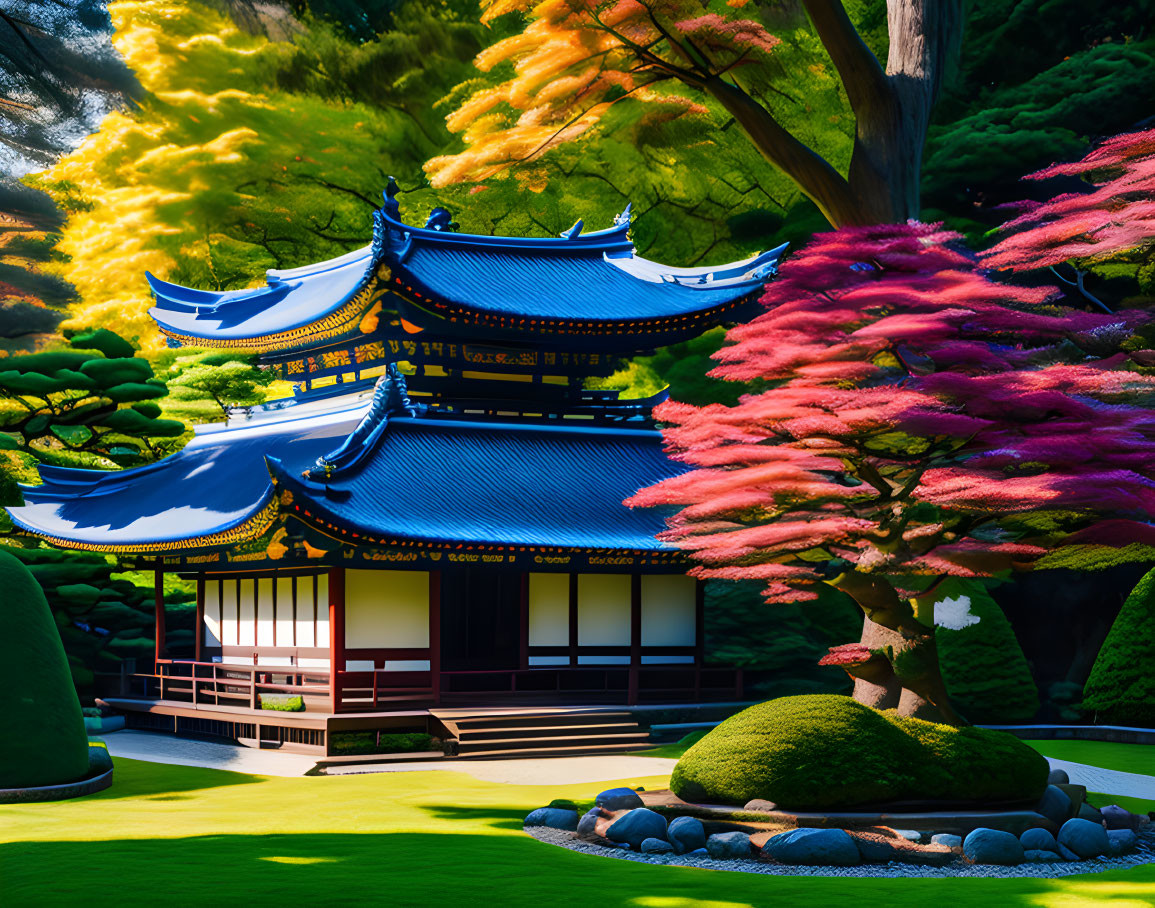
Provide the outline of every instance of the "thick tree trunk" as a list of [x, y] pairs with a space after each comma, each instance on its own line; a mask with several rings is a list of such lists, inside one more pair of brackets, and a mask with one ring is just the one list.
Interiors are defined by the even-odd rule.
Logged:
[[[855, 30], [839, 0], [805, 0], [806, 9], [843, 82], [856, 120], [856, 137], [845, 188], [846, 198], [837, 205], [818, 205], [834, 226], [903, 222], [919, 215], [921, 161], [931, 110], [946, 71], [958, 50], [964, 19], [962, 0], [888, 0], [889, 55], [885, 71]], [[804, 192], [813, 199], [815, 195], [805, 183], [798, 181]]]
[[885, 579], [851, 570], [829, 579], [828, 584], [852, 597], [864, 612], [864, 627], [861, 642], [868, 650], [886, 650], [894, 675], [893, 681], [880, 681], [876, 678], [855, 680], [854, 698], [874, 708], [896, 708], [899, 714], [957, 725], [968, 724], [952, 707], [941, 672], [935, 639], [932, 616], [916, 615], [915, 604], [900, 597], [894, 587]]
[[[853, 698], [859, 702], [880, 710], [899, 708], [902, 689], [901, 682], [892, 673], [885, 683], [877, 683], [861, 678], [854, 678]], [[862, 644], [872, 650], [899, 644], [901, 640], [901, 634], [872, 621], [869, 617], [864, 617], [864, 624], [861, 640]]]

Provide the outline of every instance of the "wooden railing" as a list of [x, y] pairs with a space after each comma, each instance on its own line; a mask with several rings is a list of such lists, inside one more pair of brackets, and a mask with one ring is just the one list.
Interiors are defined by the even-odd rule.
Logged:
[[[444, 698], [464, 700], [489, 695], [537, 698], [587, 697], [604, 701], [625, 703], [632, 692], [629, 666], [538, 667], [520, 670], [440, 671], [435, 689], [432, 671], [401, 671], [367, 670], [337, 672], [335, 697], [328, 668], [309, 669], [296, 666], [254, 666], [220, 663], [162, 660], [153, 674], [135, 674], [133, 694], [200, 705], [229, 706], [259, 710], [263, 694], [300, 695], [307, 712], [339, 712], [369, 712], [431, 704]], [[743, 697], [743, 670], [674, 664], [636, 667], [636, 697], [641, 700], [684, 699], [692, 701]]]

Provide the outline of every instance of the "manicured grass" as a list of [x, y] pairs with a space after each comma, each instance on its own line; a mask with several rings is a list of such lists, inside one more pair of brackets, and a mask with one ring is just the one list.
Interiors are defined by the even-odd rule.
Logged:
[[[1104, 899], [1115, 908], [1150, 905], [1155, 899], [1155, 866], [1061, 879], [955, 880], [775, 877], [645, 865], [578, 854], [536, 842], [520, 832], [521, 819], [532, 808], [561, 797], [587, 801], [608, 785], [520, 786], [485, 783], [460, 774], [434, 772], [281, 779], [118, 760], [116, 784], [109, 791], [77, 801], [0, 807], [0, 905], [10, 908], [59, 905], [120, 906], [144, 899], [173, 907], [211, 904], [444, 906], [499, 903], [504, 908], [535, 908], [572, 902], [631, 908], [740, 908], [781, 904], [923, 906], [946, 900], [958, 906], [1068, 906]], [[665, 777], [623, 780], [623, 784], [661, 787]]]
[[638, 752], [635, 755], [661, 758], [678, 759], [695, 743], [703, 737], [709, 730], [694, 731], [677, 742], [661, 745], [657, 747]]
[[1100, 741], [1060, 740], [1031, 740], [1026, 742], [1045, 756], [1120, 771], [1155, 776], [1155, 745], [1119, 743]]
[[1096, 792], [1088, 792], [1088, 802], [1097, 807], [1102, 807], [1113, 804], [1137, 814], [1147, 814], [1155, 810], [1155, 801], [1115, 794]]

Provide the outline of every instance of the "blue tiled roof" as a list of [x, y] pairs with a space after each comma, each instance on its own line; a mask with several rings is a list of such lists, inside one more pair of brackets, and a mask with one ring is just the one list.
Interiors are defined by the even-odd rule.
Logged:
[[785, 246], [743, 261], [714, 267], [673, 268], [638, 257], [628, 236], [629, 220], [623, 216], [608, 230], [582, 233], [579, 225], [557, 238], [493, 237], [404, 224], [388, 206], [375, 212], [374, 245], [334, 260], [298, 269], [269, 272], [268, 287], [250, 290], [218, 292], [192, 290], [149, 276], [157, 304], [149, 312], [163, 330], [172, 335], [238, 345], [303, 327], [334, 313], [353, 298], [369, 275], [381, 265], [388, 266], [394, 279], [388, 286], [400, 294], [405, 287], [419, 291], [419, 305], [440, 303], [465, 313], [462, 320], [468, 322], [470, 313], [559, 321], [599, 322], [627, 329], [620, 323], [655, 321], [720, 314], [753, 297], [774, 271]]
[[663, 549], [652, 537], [663, 528], [662, 515], [654, 510], [630, 510], [620, 503], [638, 489], [683, 470], [664, 456], [659, 432], [595, 428], [578, 424], [535, 426], [460, 421], [452, 419], [393, 416], [370, 454], [326, 486], [301, 478], [320, 456], [338, 448], [367, 410], [364, 399], [354, 405], [339, 401], [312, 412], [306, 405], [259, 416], [248, 426], [202, 430], [188, 447], [154, 465], [116, 473], [41, 467], [44, 485], [26, 488], [24, 507], [8, 509], [19, 527], [64, 544], [142, 551], [145, 546], [199, 539], [235, 528], [263, 509], [274, 493], [269, 469], [313, 515], [366, 535], [393, 539], [592, 548]]
[[39, 466], [43, 485], [24, 487], [25, 506], [8, 509], [15, 523], [24, 530], [68, 543], [128, 550], [147, 545], [211, 536], [240, 525], [263, 509], [273, 491], [264, 456], [271, 453], [291, 463], [307, 464], [339, 443], [360, 418], [363, 406], [347, 402], [319, 414], [306, 407], [294, 408], [287, 418], [259, 420], [243, 428], [204, 427], [184, 449], [153, 465], [122, 471], [95, 471]]
[[269, 272], [266, 288], [221, 292], [195, 290], [164, 281], [151, 274], [146, 275], [153, 292], [155, 304], [149, 313], [162, 329], [172, 334], [228, 341], [237, 341], [279, 333], [311, 324], [340, 309], [359, 289], [372, 263], [371, 250], [367, 247], [342, 257], [305, 268]]
[[568, 425], [541, 426], [443, 420], [394, 416], [372, 456], [354, 473], [337, 477], [326, 485], [301, 480], [299, 472], [274, 462], [271, 469], [309, 513], [364, 536], [443, 542], [485, 543], [583, 548], [665, 550], [653, 537], [664, 528], [663, 515], [652, 510], [631, 510], [621, 502], [641, 488], [685, 470], [665, 458], [660, 433], [650, 430], [627, 430]]

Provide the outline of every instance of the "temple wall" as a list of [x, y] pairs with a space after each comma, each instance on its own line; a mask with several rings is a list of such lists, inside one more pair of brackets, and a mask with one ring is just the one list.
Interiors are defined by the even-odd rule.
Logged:
[[643, 575], [641, 579], [641, 644], [643, 648], [642, 663], [657, 662], [693, 662], [693, 655], [653, 657], [644, 655], [644, 648], [652, 646], [693, 646], [696, 642], [696, 580], [684, 575]]
[[[287, 649], [304, 650], [327, 649], [329, 644], [328, 607], [328, 577], [324, 574], [294, 577], [229, 579], [205, 578], [203, 644], [209, 651], [224, 649], [224, 661], [241, 659], [246, 663], [252, 662], [252, 652], [258, 652], [258, 664], [273, 666], [297, 665], [310, 668], [328, 667], [328, 659], [317, 655], [299, 656], [292, 660], [286, 655], [260, 652], [269, 649]], [[240, 657], [234, 653], [239, 646], [247, 651]]]
[[[409, 648], [423, 649], [429, 647], [429, 573], [424, 571], [380, 571], [346, 570], [345, 643], [347, 649], [366, 648], [398, 649]], [[400, 671], [429, 670], [429, 660], [385, 660], [385, 670]], [[349, 659], [348, 670], [367, 670], [373, 667], [372, 660]]]
[[[632, 579], [629, 575], [609, 574], [581, 574], [578, 579], [578, 646], [629, 646], [631, 634], [631, 587]], [[611, 655], [593, 656], [579, 655], [578, 664], [629, 664], [629, 657], [625, 655]]]

